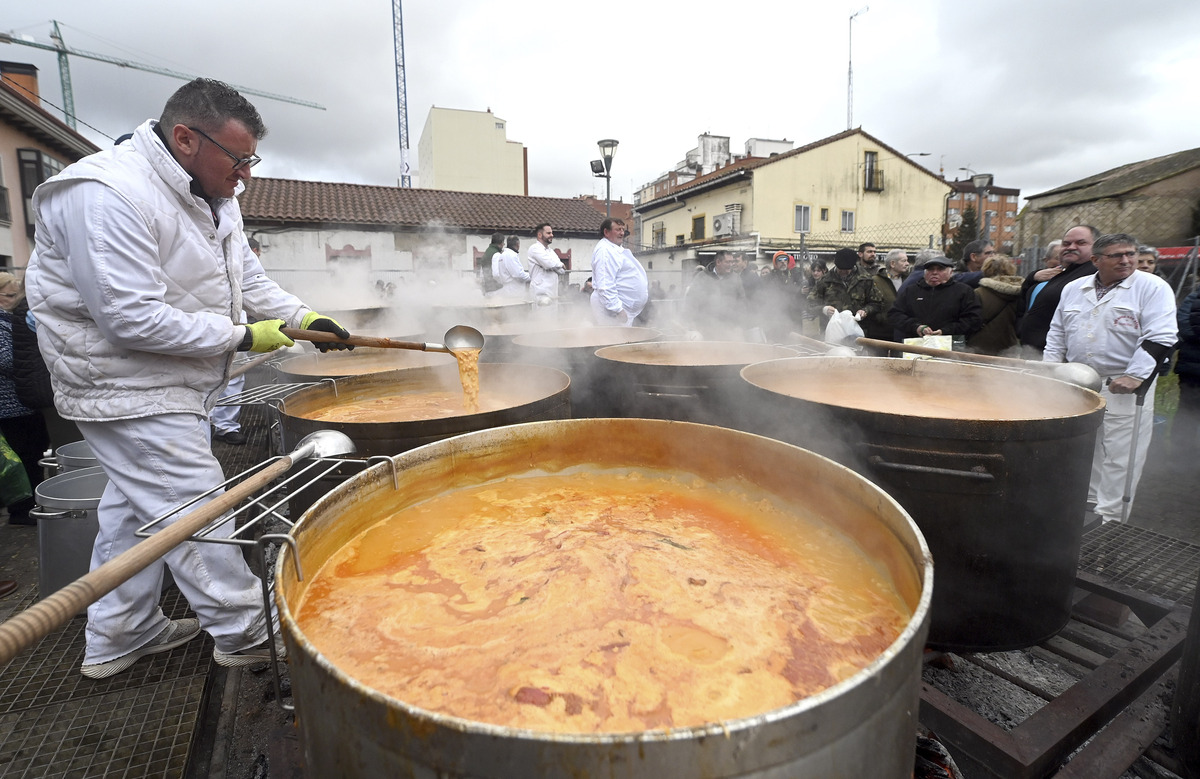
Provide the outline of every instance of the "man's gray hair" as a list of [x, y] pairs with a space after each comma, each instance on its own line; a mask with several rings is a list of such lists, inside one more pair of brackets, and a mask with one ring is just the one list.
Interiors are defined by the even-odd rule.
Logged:
[[1136, 248], [1139, 245], [1137, 239], [1128, 234], [1120, 233], [1103, 235], [1095, 240], [1092, 249], [1093, 255], [1097, 255], [1102, 254], [1104, 250], [1110, 247], [1120, 245], [1130, 245]]
[[916, 252], [914, 260], [914, 268], [919, 268], [923, 267], [926, 261], [931, 258], [944, 256], [944, 254], [940, 249], [928, 248], [924, 248]]
[[1148, 254], [1153, 256], [1156, 262], [1159, 260], [1159, 254], [1156, 248], [1146, 245], [1137, 245], [1136, 250], [1138, 255]]
[[885, 263], [890, 266], [894, 262], [898, 262], [901, 260], [907, 260], [907, 251], [900, 249], [893, 249], [888, 252], [885, 259]]
[[267, 129], [256, 108], [237, 91], [225, 83], [210, 79], [198, 78], [179, 88], [167, 101], [159, 121], [164, 134], [168, 135], [175, 125], [195, 126], [209, 133], [218, 132], [230, 120], [237, 120], [257, 139], [261, 140], [267, 133]]
[[512, 235], [507, 238], [506, 244], [507, 248], [515, 251], [519, 249], [520, 241], [520, 236]]

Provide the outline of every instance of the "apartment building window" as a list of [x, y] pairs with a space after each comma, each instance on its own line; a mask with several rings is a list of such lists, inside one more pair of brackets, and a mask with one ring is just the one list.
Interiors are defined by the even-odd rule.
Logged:
[[855, 212], [844, 210], [841, 213], [841, 232], [854, 232], [855, 228]]
[[1017, 212], [1009, 210], [1011, 211], [1006, 211], [1006, 217], [1009, 219], [1014, 219]]
[[33, 193], [37, 186], [62, 170], [65, 165], [37, 149], [18, 149], [18, 159], [20, 167], [20, 178], [25, 214], [27, 236], [33, 240], [35, 231], [35, 217], [32, 206], [32, 199]]
[[989, 194], [988, 198], [989, 202], [995, 203], [999, 201], [999, 195], [995, 194]]
[[949, 217], [950, 216], [958, 215], [960, 212], [958, 208], [949, 208], [947, 213]]
[[665, 227], [662, 221], [652, 223], [652, 244], [653, 248], [660, 248], [665, 246]]
[[3, 160], [0, 160], [0, 223], [11, 224], [11, 213], [9, 205], [8, 190], [4, 183]]
[[796, 205], [794, 213], [794, 232], [799, 233], [806, 233], [810, 232], [811, 227], [810, 223], [811, 213], [810, 207], [806, 205]]
[[868, 151], [864, 153], [864, 190], [877, 192], [883, 190], [883, 181], [882, 172], [878, 166], [878, 152]]
[[967, 193], [963, 196], [966, 203], [971, 203], [975, 202], [976, 197], [975, 193]]
[[820, 208], [820, 220], [825, 222], [829, 221], [829, 208]]
[[676, 235], [676, 242], [675, 240], [676, 245], [684, 245], [686, 241], [686, 236], [682, 234]]
[[692, 218], [692, 240], [695, 241], [703, 240], [705, 237], [705, 216], [703, 215]]
[[1015, 204], [1018, 202], [1018, 197], [1010, 195], [1011, 196], [1006, 196], [1006, 200], [1008, 203]]

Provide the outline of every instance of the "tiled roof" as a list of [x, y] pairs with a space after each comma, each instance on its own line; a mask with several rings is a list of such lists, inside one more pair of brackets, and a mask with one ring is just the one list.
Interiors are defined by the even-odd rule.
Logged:
[[550, 222], [557, 233], [576, 233], [597, 234], [604, 217], [583, 200], [404, 188], [255, 177], [250, 180], [239, 201], [244, 218], [251, 222], [399, 227], [419, 227], [435, 224], [445, 228], [487, 232], [529, 230], [541, 222]]
[[1048, 199], [1035, 205], [1039, 208], [1065, 205], [1119, 196], [1190, 170], [1200, 167], [1200, 147], [1121, 166], [1029, 197], [1028, 200]]

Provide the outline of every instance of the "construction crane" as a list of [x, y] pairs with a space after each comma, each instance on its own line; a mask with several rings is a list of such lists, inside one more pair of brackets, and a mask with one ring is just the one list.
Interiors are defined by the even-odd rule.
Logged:
[[[167, 76], [187, 81], [194, 80], [197, 76], [97, 53], [67, 47], [63, 41], [57, 20], [52, 20], [53, 28], [50, 36], [55, 45], [40, 43], [0, 32], [0, 43], [9, 43], [33, 47], [57, 53], [65, 121], [73, 130], [77, 127], [68, 58], [69, 55], [105, 62], [128, 68]], [[324, 106], [315, 103], [286, 96], [257, 90], [234, 84], [229, 85], [243, 93], [318, 109], [325, 110]]]
[[409, 132], [407, 110], [406, 81], [404, 57], [403, 30], [401, 0], [392, 0], [394, 44], [396, 65], [396, 81], [399, 135], [401, 158], [401, 171], [400, 184], [401, 188], [412, 188], [409, 159]]

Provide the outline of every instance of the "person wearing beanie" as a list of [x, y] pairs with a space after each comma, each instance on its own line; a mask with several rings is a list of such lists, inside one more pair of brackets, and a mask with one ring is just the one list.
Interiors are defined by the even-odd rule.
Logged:
[[821, 325], [823, 331], [833, 315], [841, 311], [851, 311], [860, 321], [884, 310], [885, 302], [871, 275], [861, 268], [859, 254], [854, 249], [844, 248], [836, 252], [834, 258], [835, 269], [816, 282], [808, 297], [811, 302], [821, 306]]

